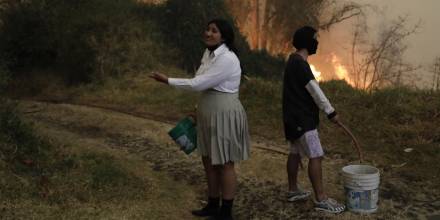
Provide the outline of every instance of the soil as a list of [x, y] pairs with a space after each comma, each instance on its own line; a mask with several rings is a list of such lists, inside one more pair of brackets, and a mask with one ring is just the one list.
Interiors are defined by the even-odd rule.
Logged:
[[[375, 214], [363, 215], [355, 214], [348, 211], [338, 215], [329, 214], [313, 211], [313, 199], [305, 201], [292, 203], [286, 202], [285, 197], [287, 186], [285, 166], [287, 149], [261, 137], [252, 136], [251, 159], [237, 164], [238, 182], [238, 189], [234, 205], [234, 215], [236, 219], [440, 219], [439, 191], [423, 187], [423, 182], [416, 184], [407, 176], [399, 176], [397, 172], [393, 172], [399, 167], [378, 167], [381, 171], [379, 210]], [[203, 206], [206, 198], [205, 193], [206, 183], [200, 157], [195, 153], [188, 156], [181, 152], [166, 133], [173, 127], [169, 120], [158, 119], [147, 115], [131, 114], [103, 108], [69, 104], [29, 101], [21, 101], [20, 108], [26, 119], [34, 123], [38, 127], [44, 127], [72, 133], [82, 138], [94, 139], [102, 147], [116, 149], [143, 157], [151, 166], [154, 171], [165, 174], [181, 184], [175, 187], [186, 187], [198, 195], [191, 207]], [[325, 189], [331, 197], [343, 202], [345, 198], [340, 170], [344, 165], [353, 164], [341, 155], [328, 150], [323, 163]], [[307, 175], [307, 161], [303, 160], [304, 167], [300, 172], [299, 180], [303, 188], [312, 190]], [[59, 140], [63, 138], [54, 133], [47, 132], [43, 135]], [[424, 181], [437, 181], [425, 179]]]

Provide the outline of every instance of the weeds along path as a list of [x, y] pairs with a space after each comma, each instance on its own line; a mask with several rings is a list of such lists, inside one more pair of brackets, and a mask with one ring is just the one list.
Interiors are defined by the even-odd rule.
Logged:
[[[159, 118], [154, 115], [131, 113], [105, 107], [30, 101], [21, 101], [20, 108], [26, 119], [36, 124], [58, 130], [74, 133], [80, 137], [96, 139], [103, 143], [99, 148], [103, 146], [137, 155], [148, 161], [154, 171], [168, 175], [177, 183], [176, 187], [183, 187], [193, 191], [198, 197], [194, 203], [202, 203], [205, 198], [205, 178], [200, 158], [195, 154], [188, 156], [181, 152], [167, 135], [167, 131], [172, 128], [172, 120], [164, 118]], [[382, 189], [389, 198], [380, 198], [381, 202], [379, 211], [375, 214], [367, 216], [361, 216], [346, 212], [337, 216], [315, 212], [313, 210], [313, 202], [310, 200], [298, 203], [286, 203], [284, 197], [287, 186], [285, 169], [286, 153], [287, 149], [282, 146], [275, 146], [266, 140], [255, 138], [252, 144], [251, 159], [237, 165], [239, 181], [235, 210], [235, 216], [239, 219], [318, 219], [322, 218], [341, 219], [402, 219], [420, 217], [439, 209], [440, 204], [429, 207], [423, 202], [407, 204], [403, 200], [405, 195], [397, 195], [409, 187], [394, 178], [381, 185], [386, 187]], [[324, 160], [324, 182], [328, 183], [325, 187], [329, 194], [339, 200], [344, 200], [342, 181], [338, 172], [347, 162], [339, 156], [330, 155], [331, 159]], [[305, 188], [311, 189], [305, 170], [301, 170], [299, 180]], [[427, 195], [425, 200], [430, 201], [435, 198]], [[195, 204], [187, 208], [199, 206]], [[54, 137], [62, 140], [63, 137]]]

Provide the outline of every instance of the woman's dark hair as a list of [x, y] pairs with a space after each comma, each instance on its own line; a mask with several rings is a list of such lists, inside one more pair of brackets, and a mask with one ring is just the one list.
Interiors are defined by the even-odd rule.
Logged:
[[223, 19], [214, 19], [210, 21], [209, 20], [208, 25], [212, 24], [212, 23], [216, 25], [219, 30], [221, 34], [221, 36], [224, 41], [224, 42], [229, 48], [232, 51], [238, 56], [238, 51], [234, 43], [234, 31], [232, 27], [229, 23], [229, 22]]

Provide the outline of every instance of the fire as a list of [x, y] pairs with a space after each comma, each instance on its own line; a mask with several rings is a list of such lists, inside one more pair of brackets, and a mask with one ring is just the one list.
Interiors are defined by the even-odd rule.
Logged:
[[321, 72], [317, 70], [315, 66], [311, 64], [310, 63], [310, 67], [314, 76], [317, 81], [322, 81], [323, 79], [321, 75]]
[[344, 65], [342, 65], [338, 57], [334, 54], [332, 54], [332, 62], [335, 72], [335, 73], [338, 78], [339, 79], [344, 80], [349, 84], [353, 86], [356, 84], [350, 79], [350, 78], [347, 70]]
[[[334, 54], [332, 54], [332, 58], [331, 60], [334, 71], [336, 77], [335, 78], [340, 80], [344, 80], [349, 84], [352, 86], [356, 86], [355, 85], [354, 81], [350, 78], [349, 73], [347, 69], [341, 62], [339, 58]], [[314, 76], [317, 81], [323, 81], [325, 80], [322, 75], [321, 73], [314, 65], [310, 64], [310, 67]]]

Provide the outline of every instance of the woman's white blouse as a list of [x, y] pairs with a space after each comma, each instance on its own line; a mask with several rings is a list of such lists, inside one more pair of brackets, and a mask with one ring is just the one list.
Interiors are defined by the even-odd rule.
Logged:
[[241, 77], [241, 69], [239, 60], [235, 53], [229, 50], [229, 48], [224, 44], [223, 44], [211, 53], [207, 48], [203, 55], [200, 66], [196, 73], [194, 78], [189, 79], [179, 78], [169, 78], [168, 81], [169, 85], [184, 89], [198, 91], [202, 91], [212, 89], [222, 92], [229, 93], [238, 93]]

